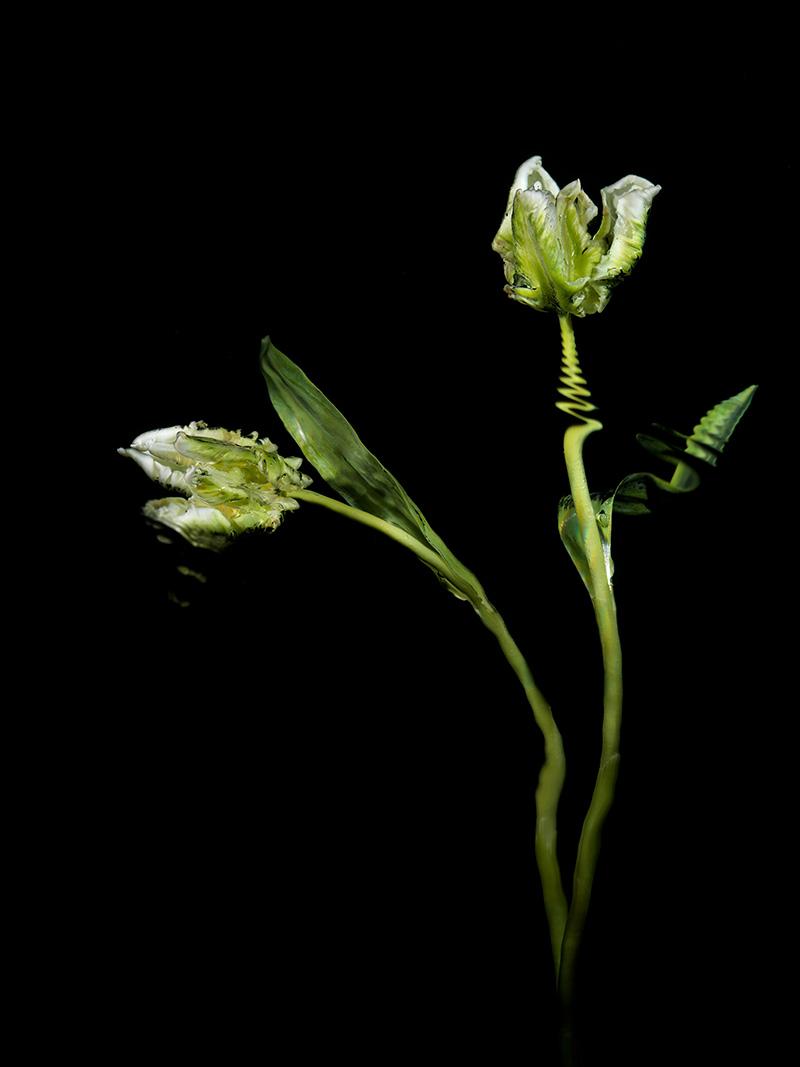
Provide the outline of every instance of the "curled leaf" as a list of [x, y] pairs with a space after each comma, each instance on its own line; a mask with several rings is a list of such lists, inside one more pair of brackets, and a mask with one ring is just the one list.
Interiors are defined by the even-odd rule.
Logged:
[[[715, 465], [732, 434], [751, 402], [757, 386], [753, 385], [709, 410], [695, 427], [690, 436], [658, 425], [653, 426], [659, 436], [639, 434], [636, 439], [652, 454], [675, 468], [670, 481], [651, 472], [639, 472], [624, 478], [612, 492], [604, 495], [593, 494], [592, 501], [602, 542], [607, 574], [610, 582], [614, 569], [611, 554], [612, 519], [615, 513], [634, 515], [649, 513], [648, 487], [653, 486], [670, 493], [683, 493], [691, 491], [699, 485], [702, 464]], [[560, 535], [587, 588], [591, 591], [588, 566], [578, 528], [572, 497], [564, 497], [560, 503], [558, 521]]]
[[753, 385], [734, 396], [718, 404], [708, 412], [694, 428], [692, 435], [687, 439], [686, 454], [706, 461], [712, 465], [716, 465], [717, 460], [752, 400], [757, 387]]

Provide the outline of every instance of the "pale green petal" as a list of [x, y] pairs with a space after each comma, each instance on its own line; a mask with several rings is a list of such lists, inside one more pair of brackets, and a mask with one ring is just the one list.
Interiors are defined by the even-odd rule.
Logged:
[[502, 255], [511, 248], [513, 243], [512, 224], [512, 218], [514, 203], [517, 192], [531, 188], [545, 191], [556, 197], [559, 191], [559, 187], [548, 173], [541, 165], [541, 156], [533, 156], [522, 164], [518, 169], [508, 197], [506, 210], [500, 228], [493, 241], [492, 248]]
[[513, 197], [517, 190], [524, 189], [536, 188], [538, 183], [540, 188], [549, 193], [554, 197], [558, 195], [559, 187], [549, 174], [542, 166], [542, 160], [540, 156], [533, 156], [520, 165], [516, 173], [509, 202], [513, 201]]
[[235, 443], [228, 443], [221, 439], [211, 439], [205, 431], [202, 436], [178, 433], [176, 448], [181, 455], [211, 471], [213, 477], [225, 485], [276, 485], [284, 487], [304, 488], [312, 481], [307, 475], [299, 473], [297, 469], [301, 461], [295, 457], [290, 463], [278, 454], [274, 445], [267, 438], [260, 442], [238, 437]]
[[118, 453], [134, 460], [150, 478], [168, 488], [180, 490], [187, 493], [191, 492], [188, 481], [188, 477], [191, 473], [191, 466], [176, 456], [180, 464], [173, 465], [164, 460], [155, 458], [150, 452], [133, 447], [117, 449]]
[[218, 471], [208, 472], [200, 469], [193, 474], [191, 481], [191, 488], [193, 496], [201, 502], [212, 506], [227, 505], [239, 507], [246, 507], [250, 498], [250, 494], [244, 481], [238, 481], [231, 477], [221, 476]]
[[169, 498], [149, 501], [143, 509], [146, 517], [175, 531], [196, 547], [215, 550], [221, 550], [237, 535], [251, 529], [275, 529], [281, 524], [283, 513], [288, 510], [296, 510], [299, 506], [297, 501], [275, 496], [272, 500], [260, 503], [245, 501], [246, 507], [223, 505], [212, 506], [195, 497], [189, 500], [182, 498]]
[[255, 467], [257, 463], [253, 450], [255, 443], [251, 441], [243, 446], [237, 443], [229, 443], [218, 438], [213, 438], [205, 433], [201, 435], [189, 434], [182, 431], [176, 436], [175, 447], [177, 452], [191, 462], [212, 465], [222, 465], [241, 468]]
[[188, 477], [191, 473], [192, 464], [190, 459], [180, 455], [176, 449], [176, 440], [179, 434], [186, 432], [192, 432], [205, 424], [192, 422], [186, 427], [174, 426], [146, 432], [135, 438], [130, 447], [118, 449], [119, 454], [124, 455], [134, 460], [145, 472], [148, 476], [166, 487], [176, 489], [189, 493]]
[[645, 238], [645, 225], [652, 201], [661, 188], [647, 180], [634, 175], [630, 175], [602, 190], [604, 216], [595, 240], [604, 243], [608, 250], [599, 263], [595, 272], [595, 280], [612, 279], [629, 272], [641, 254]]
[[266, 446], [272, 451], [276, 451], [278, 447], [270, 442], [266, 438], [259, 441], [258, 436], [255, 431], [248, 435], [242, 435], [241, 431], [231, 431], [224, 428], [210, 428], [202, 421], [184, 429], [186, 433], [195, 433], [204, 438], [208, 438], [227, 443], [238, 445], [242, 447]]
[[556, 200], [556, 208], [560, 238], [565, 264], [566, 275], [571, 283], [580, 283], [590, 277], [604, 250], [589, 234], [588, 223], [597, 216], [597, 207], [582, 189], [579, 181], [575, 180], [560, 191]]
[[556, 201], [551, 193], [535, 189], [517, 191], [514, 203], [512, 217], [512, 229], [514, 241], [514, 263], [516, 275], [511, 282], [512, 296], [522, 296], [524, 301], [542, 309], [559, 306], [557, 285], [564, 277], [564, 262], [559, 240]]
[[609, 282], [596, 282], [590, 279], [585, 285], [572, 299], [571, 313], [578, 317], [584, 317], [589, 314], [598, 313], [604, 309], [610, 298], [613, 285]]
[[130, 447], [143, 452], [147, 452], [160, 459], [168, 460], [175, 457], [175, 441], [179, 433], [193, 433], [199, 430], [205, 430], [205, 424], [201, 422], [192, 422], [185, 426], [174, 426], [145, 432], [135, 438]]
[[149, 501], [143, 509], [146, 517], [176, 531], [196, 547], [218, 550], [225, 546], [230, 538], [236, 531], [231, 521], [218, 508], [197, 506], [194, 502], [179, 498], [167, 498]]

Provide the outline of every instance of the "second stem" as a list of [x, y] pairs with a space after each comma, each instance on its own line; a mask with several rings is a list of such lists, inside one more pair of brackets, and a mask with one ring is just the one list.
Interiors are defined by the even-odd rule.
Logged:
[[[590, 591], [601, 644], [604, 672], [602, 744], [599, 768], [593, 793], [580, 837], [573, 880], [573, 891], [562, 945], [559, 975], [559, 990], [561, 1001], [567, 1009], [571, 1007], [574, 995], [576, 961], [587, 916], [599, 854], [602, 828], [613, 801], [619, 766], [619, 745], [622, 704], [622, 660], [615, 601], [601, 537], [589, 489], [583, 461], [583, 445], [588, 436], [603, 427], [599, 421], [573, 410], [582, 423], [568, 427], [564, 440], [564, 452], [570, 488], [591, 583]], [[566, 378], [580, 373], [571, 320], [568, 315], [560, 318]], [[591, 410], [591, 404], [581, 404], [583, 411]]]

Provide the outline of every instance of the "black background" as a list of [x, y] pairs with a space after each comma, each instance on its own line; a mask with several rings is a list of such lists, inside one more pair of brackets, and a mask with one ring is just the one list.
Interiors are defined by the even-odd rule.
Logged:
[[[435, 48], [415, 47], [393, 62], [360, 49], [289, 62], [275, 41], [263, 57], [186, 35], [122, 64], [113, 51], [96, 66], [65, 129], [75, 194], [68, 228], [80, 247], [78, 356], [99, 435], [103, 503], [78, 520], [85, 540], [79, 574], [94, 595], [66, 640], [83, 699], [55, 740], [73, 753], [64, 791], [65, 879], [79, 905], [65, 924], [109, 1048], [209, 1051], [226, 1063], [289, 1046], [295, 1059], [341, 1054], [358, 1063], [431, 1058], [496, 1063], [554, 1063], [555, 1021], [546, 930], [532, 851], [535, 785], [543, 748], [524, 699], [488, 632], [407, 553], [375, 534], [308, 505], [272, 535], [245, 537], [220, 556], [158, 543], [138, 512], [154, 488], [113, 450], [147, 429], [195, 420], [269, 435], [286, 455], [297, 452], [271, 409], [258, 366], [259, 339], [268, 332], [342, 410], [452, 548], [479, 576], [527, 655], [563, 730], [569, 766], [559, 836], [567, 882], [599, 752], [601, 673], [590, 604], [556, 534], [556, 500], [567, 489], [560, 451], [565, 418], [553, 408], [560, 350], [556, 320], [505, 298], [500, 258], [490, 248], [517, 165], [536, 151], [560, 185], [579, 176], [589, 196], [631, 171], [659, 183], [643, 258], [601, 314], [576, 323], [579, 351], [606, 429], [587, 444], [589, 483], [598, 490], [651, 463], [633, 436], [657, 421], [687, 432], [711, 405], [757, 380], [762, 387], [722, 461], [693, 496], [656, 500], [656, 514], [615, 524], [616, 588], [627, 672], [622, 775], [604, 843], [582, 961], [581, 1004], [586, 1064], [667, 1062], [690, 1047], [698, 1060], [781, 1039], [776, 991], [768, 975], [781, 959], [782, 835], [789, 785], [780, 753], [785, 714], [770, 688], [776, 506], [768, 476], [785, 338], [773, 282], [787, 261], [773, 218], [791, 180], [777, 81], [754, 96], [742, 61], [703, 75], [698, 57], [684, 53], [693, 81], [672, 67], [623, 88], [490, 75], [476, 59], [441, 69]], [[205, 583], [178, 574], [178, 564], [203, 572]]]

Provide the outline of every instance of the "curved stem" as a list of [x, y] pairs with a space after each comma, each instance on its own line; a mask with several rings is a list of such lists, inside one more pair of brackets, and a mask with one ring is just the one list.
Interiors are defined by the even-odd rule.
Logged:
[[310, 490], [295, 489], [285, 493], [297, 500], [317, 504], [371, 528], [378, 530], [412, 551], [424, 562], [435, 569], [461, 590], [465, 592], [441, 557], [414, 537], [394, 524], [338, 500]]
[[565, 369], [563, 394], [572, 398], [572, 405], [558, 405], [581, 420], [583, 424], [570, 426], [565, 433], [564, 452], [571, 491], [590, 577], [592, 602], [601, 642], [604, 671], [604, 708], [600, 764], [594, 790], [580, 836], [573, 883], [573, 893], [563, 940], [559, 978], [559, 992], [566, 1009], [573, 1001], [576, 961], [586, 919], [599, 854], [602, 828], [613, 801], [619, 766], [619, 744], [622, 704], [622, 660], [613, 589], [607, 569], [603, 545], [590, 494], [583, 461], [583, 446], [586, 439], [603, 425], [583, 414], [594, 408], [588, 401], [588, 391], [582, 390], [579, 402], [575, 397], [575, 382], [585, 385], [580, 373], [571, 321], [567, 315], [560, 318]]
[[540, 774], [535, 797], [537, 817], [535, 835], [535, 853], [542, 886], [556, 977], [558, 972], [563, 937], [567, 919], [567, 903], [563, 888], [557, 856], [557, 808], [565, 776], [565, 760], [562, 740], [549, 705], [535, 681], [529, 666], [518, 646], [511, 636], [501, 615], [485, 596], [475, 599], [475, 590], [466, 585], [435, 552], [395, 525], [362, 510], [309, 490], [294, 490], [289, 495], [301, 501], [318, 504], [348, 518], [380, 531], [412, 551], [422, 560], [437, 571], [469, 599], [483, 623], [495, 637], [506, 659], [522, 685], [537, 724], [544, 738], [545, 758]]
[[535, 682], [526, 661], [496, 609], [487, 601], [478, 612], [484, 624], [495, 636], [506, 658], [523, 686], [537, 724], [544, 738], [545, 760], [541, 768], [535, 796], [537, 818], [535, 834], [535, 855], [542, 885], [545, 909], [549, 928], [555, 973], [558, 979], [562, 943], [567, 920], [567, 903], [563, 888], [557, 854], [557, 809], [565, 777], [566, 766], [562, 739], [548, 704]]

